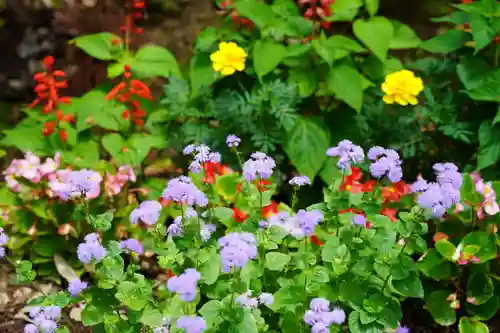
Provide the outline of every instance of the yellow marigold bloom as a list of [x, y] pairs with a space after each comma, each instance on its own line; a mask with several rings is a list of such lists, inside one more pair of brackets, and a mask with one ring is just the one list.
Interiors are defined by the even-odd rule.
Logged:
[[387, 104], [392, 104], [396, 103], [405, 106], [409, 104], [414, 105], [418, 104], [417, 96], [421, 93], [424, 87], [422, 79], [415, 76], [414, 72], [407, 70], [402, 70], [390, 74], [386, 76], [385, 81], [382, 85], [382, 90], [385, 94], [383, 101]]
[[245, 68], [245, 61], [247, 57], [247, 54], [244, 49], [243, 49], [233, 42], [220, 42], [218, 50], [210, 55], [210, 57], [214, 71], [221, 72], [223, 76], [232, 75], [236, 71], [243, 71]]

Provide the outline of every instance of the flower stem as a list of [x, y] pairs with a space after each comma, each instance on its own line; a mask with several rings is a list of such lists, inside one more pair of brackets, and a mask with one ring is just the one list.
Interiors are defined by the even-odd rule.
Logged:
[[294, 186], [294, 189], [292, 197], [292, 202], [291, 207], [292, 211], [295, 211], [295, 207], [297, 202], [297, 188], [298, 187]]

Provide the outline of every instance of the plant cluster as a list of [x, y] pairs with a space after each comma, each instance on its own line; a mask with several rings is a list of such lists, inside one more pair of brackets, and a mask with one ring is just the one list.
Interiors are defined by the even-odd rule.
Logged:
[[[231, 17], [219, 28], [206, 28], [199, 36], [186, 74], [168, 49], [149, 44], [132, 51], [129, 41], [141, 32], [140, 22], [144, 17], [145, 1], [129, 0], [122, 37], [105, 32], [76, 38], [71, 43], [96, 59], [108, 62], [108, 77], [113, 83], [99, 86], [80, 97], [65, 97], [66, 73], [56, 69], [52, 56], [43, 59], [44, 72], [35, 75], [37, 99], [23, 110], [26, 116], [16, 127], [5, 131], [1, 144], [21, 150], [24, 155], [11, 161], [3, 173], [6, 184], [0, 189], [0, 257], [14, 267], [19, 284], [47, 277], [60, 283], [64, 290], [29, 302], [27, 333], [68, 332], [59, 322], [63, 307], [81, 307], [81, 322], [96, 332], [248, 332], [355, 332], [408, 332], [411, 325], [402, 312], [402, 302], [420, 302], [440, 326], [458, 325], [460, 333], [488, 332], [487, 323], [499, 310], [498, 224], [497, 183], [485, 180], [477, 171], [492, 166], [500, 157], [495, 134], [496, 72], [500, 4], [493, 0], [465, 1], [439, 22], [452, 23], [452, 29], [423, 43], [407, 25], [378, 15], [378, 0], [292, 1], [233, 0], [217, 3]], [[389, 51], [417, 48], [429, 53], [405, 65]], [[150, 86], [166, 79], [161, 98], [156, 97]], [[336, 31], [337, 22], [352, 22], [352, 31]], [[463, 151], [474, 151], [478, 132], [478, 156], [463, 157]], [[427, 153], [416, 165], [409, 158]], [[495, 175], [495, 169], [488, 168], [482, 176]], [[313, 205], [304, 203], [311, 192]], [[177, 175], [156, 176], [175, 170]], [[184, 164], [190, 173], [181, 176]], [[352, 142], [365, 142], [364, 148]]]

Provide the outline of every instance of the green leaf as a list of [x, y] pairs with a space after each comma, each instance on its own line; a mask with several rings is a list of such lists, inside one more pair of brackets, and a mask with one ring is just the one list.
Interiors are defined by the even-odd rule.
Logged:
[[330, 136], [328, 132], [309, 117], [298, 117], [297, 119], [295, 128], [290, 132], [284, 149], [289, 158], [297, 169], [300, 174], [307, 176], [312, 180], [320, 170], [326, 158], [326, 150], [328, 149], [330, 141]]
[[274, 41], [268, 40], [258, 40], [254, 45], [253, 50], [252, 48], [253, 64], [254, 68], [258, 77], [261, 79], [267, 74], [277, 67], [283, 60], [286, 56], [287, 52], [286, 47], [282, 44]]
[[384, 295], [380, 293], [375, 293], [377, 294], [373, 294], [369, 297], [363, 301], [363, 309], [368, 312], [376, 314], [381, 312], [383, 310], [387, 303], [387, 299]]
[[221, 323], [224, 319], [222, 318], [220, 314], [221, 310], [223, 310], [223, 306], [221, 302], [218, 300], [210, 300], [202, 306], [199, 312], [206, 322], [208, 327], [214, 327]]
[[390, 44], [394, 34], [394, 29], [392, 23], [387, 19], [383, 17], [374, 17], [368, 20], [363, 20], [359, 19], [354, 22], [353, 29], [355, 36], [365, 44], [381, 61], [385, 61]]
[[102, 143], [105, 149], [114, 157], [121, 153], [122, 149], [125, 145], [125, 142], [123, 138], [120, 134], [114, 133], [109, 133], [111, 134], [106, 134], [102, 139]]
[[102, 311], [102, 309], [97, 307], [93, 304], [87, 304], [83, 310], [81, 314], [81, 319], [84, 326], [94, 326], [103, 322], [104, 321], [104, 317], [106, 313], [105, 311]]
[[393, 20], [391, 21], [394, 30], [394, 34], [391, 40], [390, 45], [390, 49], [406, 49], [419, 47], [421, 40], [413, 30], [408, 26], [397, 21]]
[[449, 241], [446, 239], [441, 239], [435, 243], [435, 246], [437, 250], [442, 256], [451, 261], [455, 261], [454, 257], [457, 249], [454, 244]]
[[141, 319], [140, 317], [140, 322], [145, 325], [152, 327], [156, 327], [160, 326], [164, 323], [163, 319], [163, 315], [159, 309], [151, 305], [147, 305], [145, 309], [142, 312]]
[[462, 333], [488, 333], [489, 331], [488, 326], [481, 322], [473, 320], [473, 319], [465, 317], [460, 318], [459, 327], [459, 332]]
[[465, 248], [470, 245], [474, 246], [479, 247], [479, 251], [475, 255], [479, 258], [481, 263], [491, 260], [496, 258], [497, 254], [496, 241], [496, 237], [485, 232], [481, 231], [476, 231], [468, 234], [464, 237], [461, 243]]
[[411, 272], [410, 276], [402, 280], [392, 281], [392, 285], [398, 292], [407, 297], [422, 298], [424, 297], [424, 291], [422, 283], [420, 279], [417, 274]]
[[479, 145], [480, 145], [478, 157], [478, 169], [483, 169], [492, 165], [496, 163], [500, 158], [500, 127], [496, 126], [491, 126], [489, 121], [484, 121], [481, 125], [478, 132], [479, 136]]
[[214, 216], [220, 221], [223, 223], [228, 221], [232, 220], [233, 212], [234, 211], [230, 208], [224, 207], [217, 207], [213, 209]]
[[112, 40], [121, 38], [111, 33], [104, 32], [100, 33], [80, 36], [74, 39], [70, 42], [79, 48], [92, 57], [97, 59], [106, 61], [113, 60], [117, 58], [121, 52], [113, 52], [116, 47], [112, 44]]
[[475, 41], [475, 49], [476, 53], [488, 45], [492, 42], [496, 35], [495, 30], [491, 28], [487, 20], [483, 16], [479, 15], [472, 15], [470, 22], [470, 26], [472, 31], [473, 40]]
[[291, 257], [288, 255], [283, 253], [277, 252], [268, 252], [265, 257], [265, 264], [268, 269], [274, 271], [282, 271], [288, 263], [290, 261]]
[[192, 97], [197, 96], [204, 87], [208, 87], [214, 83], [217, 79], [217, 75], [213, 70], [211, 61], [208, 53], [196, 53], [191, 59], [189, 76], [190, 80]]
[[133, 310], [138, 311], [142, 310], [149, 301], [151, 297], [152, 290], [150, 286], [148, 286], [146, 281], [142, 281], [138, 283], [136, 283], [129, 281], [124, 281], [119, 284], [117, 290], [115, 297], [121, 302], [128, 307]]
[[330, 70], [327, 78], [329, 90], [334, 93], [337, 98], [344, 101], [359, 113], [361, 109], [363, 101], [363, 91], [361, 75], [354, 67], [348, 64], [339, 64], [333, 66]]
[[202, 263], [199, 270], [201, 275], [201, 282], [202, 282], [208, 285], [214, 284], [219, 276], [219, 273], [221, 270], [220, 258], [215, 249], [211, 254], [208, 260]]
[[317, 90], [318, 84], [318, 80], [319, 78], [316, 72], [306, 68], [293, 67], [289, 69], [288, 75], [288, 79], [290, 83], [297, 85], [299, 92], [300, 96], [304, 98], [309, 96], [313, 94]]
[[254, 333], [258, 333], [257, 324], [255, 319], [250, 309], [246, 308], [244, 308], [245, 315], [244, 313], [243, 318], [243, 319], [237, 326], [237, 332]]
[[277, 16], [271, 8], [267, 5], [261, 2], [258, 2], [245, 0], [236, 2], [234, 6], [237, 10], [239, 15], [246, 18], [250, 19], [259, 29], [263, 29], [268, 28], [274, 24], [277, 18]]
[[450, 277], [451, 273], [451, 263], [443, 259], [438, 253], [435, 249], [431, 249], [417, 261], [417, 268], [426, 275], [436, 280], [445, 279]]
[[466, 301], [466, 309], [468, 313], [474, 316], [474, 318], [481, 320], [489, 320], [495, 316], [497, 312], [500, 307], [499, 297], [495, 295], [486, 302], [480, 305], [474, 305]]
[[478, 57], [470, 56], [468, 57], [460, 58], [460, 62], [457, 66], [457, 73], [462, 83], [466, 88], [468, 90], [473, 90], [479, 88], [484, 82], [486, 74], [484, 73], [489, 73], [490, 69], [488, 63], [483, 59]]
[[450, 307], [450, 303], [447, 299], [452, 292], [444, 290], [441, 290], [430, 293], [426, 300], [427, 307], [431, 314], [437, 323], [443, 326], [448, 326], [453, 325], [456, 321], [456, 314], [454, 310]]
[[364, 0], [366, 8], [370, 16], [375, 16], [378, 11], [380, 4], [380, 0]]
[[97, 216], [91, 215], [89, 216], [88, 221], [95, 229], [103, 231], [107, 231], [107, 230], [111, 229], [112, 225], [113, 217], [113, 212], [109, 211], [111, 212], [108, 212], [96, 215]]
[[358, 15], [359, 11], [363, 4], [363, 0], [336, 0], [331, 7], [333, 13], [333, 17], [327, 19], [334, 21], [351, 21]]
[[445, 33], [444, 33], [425, 41], [421, 44], [421, 48], [427, 51], [437, 53], [450, 53], [454, 52], [464, 46], [466, 42], [470, 41], [470, 35], [464, 31], [458, 30], [451, 30]]
[[317, 39], [312, 41], [312, 44], [315, 50], [322, 59], [330, 66], [337, 60], [348, 56], [350, 52], [343, 48], [339, 48], [335, 46], [330, 46], [330, 39]]
[[480, 305], [486, 302], [493, 296], [494, 290], [494, 286], [492, 281], [490, 277], [484, 273], [476, 272], [471, 275], [468, 280], [467, 287], [467, 299], [473, 299], [472, 303], [476, 305]]
[[175, 57], [168, 49], [155, 45], [145, 45], [136, 53], [132, 67], [132, 71], [139, 76], [145, 78], [160, 76], [167, 78], [167, 77], [172, 76], [182, 77], [182, 75], [179, 66]]
[[218, 40], [217, 29], [214, 27], [208, 27], [206, 28], [200, 32], [196, 39], [195, 44], [195, 50], [198, 51], [205, 52], [209, 52], [213, 51], [214, 46], [216, 45]]

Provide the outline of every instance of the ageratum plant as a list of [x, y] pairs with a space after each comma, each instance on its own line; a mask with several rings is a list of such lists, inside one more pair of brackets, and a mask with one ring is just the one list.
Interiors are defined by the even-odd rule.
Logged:
[[[189, 176], [180, 176], [169, 181], [160, 198], [143, 202], [130, 213], [128, 234], [117, 239], [97, 230], [89, 232], [76, 248], [76, 256], [88, 274], [86, 278], [75, 276], [69, 283], [67, 291], [37, 299], [29, 306], [35, 306], [28, 327], [34, 332], [53, 332], [58, 316], [49, 315], [46, 310], [83, 303], [81, 317], [84, 325], [107, 331], [203, 332], [341, 332], [347, 326], [351, 332], [409, 332], [402, 322], [401, 303], [409, 298], [425, 298], [429, 310], [439, 324], [448, 326], [456, 321], [456, 309], [466, 300], [470, 316], [460, 319], [461, 332], [471, 332], [467, 327], [487, 328], [477, 319], [495, 298], [490, 274], [494, 274], [495, 267], [486, 263], [496, 256], [496, 245], [491, 240], [493, 227], [471, 231], [467, 217], [482, 216], [499, 212], [491, 186], [476, 178], [477, 193], [472, 186], [472, 176], [461, 174], [453, 163], [435, 164], [436, 179], [433, 183], [420, 179], [411, 186], [402, 181], [402, 161], [396, 151], [379, 147], [372, 147], [366, 155], [361, 148], [346, 139], [325, 153], [337, 162], [339, 171], [324, 192], [324, 202], [296, 211], [297, 199], [290, 207], [282, 203], [270, 212], [273, 174], [276, 166], [273, 157], [256, 151], [241, 166], [242, 172], [212, 173], [210, 167], [221, 162], [221, 156], [205, 145], [189, 145], [183, 153], [192, 157]], [[87, 170], [73, 171], [65, 182], [64, 200], [77, 204], [78, 198], [94, 191], [97, 186]], [[146, 258], [153, 258], [167, 273], [164, 278], [150, 279], [139, 263]], [[424, 235], [435, 228], [439, 229], [440, 239], [429, 250]], [[296, 191], [311, 183], [306, 176], [297, 176], [289, 181]], [[239, 137], [229, 135], [226, 143], [239, 158]], [[423, 289], [429, 279], [442, 280], [441, 289]], [[97, 217], [84, 206], [85, 217], [81, 222], [92, 229], [90, 221]], [[454, 224], [454, 234], [443, 236], [445, 226]], [[461, 277], [469, 278], [466, 290], [461, 287]], [[363, 168], [374, 178], [364, 179]], [[40, 322], [51, 324], [48, 331]], [[482, 281], [492, 287], [486, 290]], [[416, 194], [417, 206], [412, 193]]]

